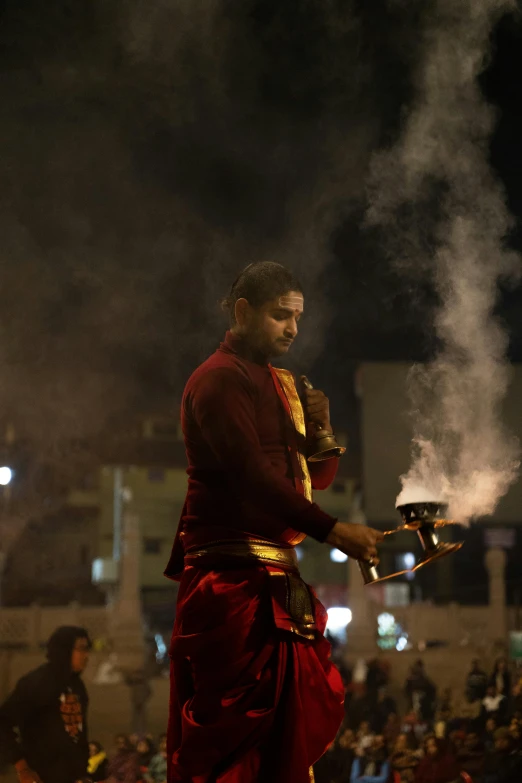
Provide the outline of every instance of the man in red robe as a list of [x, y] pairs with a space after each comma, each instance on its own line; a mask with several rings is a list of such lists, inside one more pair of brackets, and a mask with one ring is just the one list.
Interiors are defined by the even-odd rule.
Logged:
[[338, 522], [312, 502], [311, 489], [327, 489], [336, 474], [337, 458], [307, 463], [306, 455], [315, 426], [331, 431], [328, 400], [319, 390], [306, 390], [304, 412], [290, 372], [273, 368], [268, 358], [285, 355], [296, 336], [304, 302], [301, 286], [289, 271], [275, 263], [265, 262], [248, 266], [234, 284], [225, 305], [230, 311], [231, 327], [219, 349], [194, 372], [186, 386], [182, 403], [182, 423], [188, 461], [188, 491], [166, 576], [180, 581], [176, 618], [171, 645], [171, 696], [168, 736], [168, 783], [309, 783], [313, 778], [312, 767], [335, 737], [343, 716], [343, 688], [339, 674], [329, 659], [329, 645], [323, 636], [327, 614], [309, 587], [300, 578], [294, 548], [307, 534], [361, 560], [374, 558], [381, 533], [364, 526]]

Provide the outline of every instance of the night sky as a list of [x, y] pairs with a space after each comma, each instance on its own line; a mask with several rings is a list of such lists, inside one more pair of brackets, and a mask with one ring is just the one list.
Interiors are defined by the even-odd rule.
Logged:
[[[350, 430], [354, 425], [353, 372], [358, 360], [428, 359], [434, 348], [431, 320], [435, 299], [428, 279], [398, 276], [384, 238], [364, 228], [365, 180], [372, 154], [395, 141], [411, 94], [411, 76], [419, 55], [419, 23], [429, 3], [249, 0], [239, 3], [193, 0], [152, 4], [145, 0], [2, 0], [0, 24], [1, 253], [0, 268], [0, 404], [7, 417], [41, 439], [94, 434], [124, 412], [175, 405], [188, 374], [217, 344], [226, 325], [217, 303], [241, 268], [253, 260], [273, 259], [292, 266], [310, 288], [301, 351], [294, 359], [295, 369], [306, 370], [331, 396], [337, 421]], [[481, 80], [484, 93], [498, 108], [498, 123], [491, 147], [491, 160], [505, 184], [509, 205], [518, 222], [510, 241], [521, 250], [522, 184], [522, 17], [501, 20], [494, 35], [492, 58]], [[522, 362], [522, 294], [514, 287], [503, 291], [498, 311], [511, 333], [510, 357]]]

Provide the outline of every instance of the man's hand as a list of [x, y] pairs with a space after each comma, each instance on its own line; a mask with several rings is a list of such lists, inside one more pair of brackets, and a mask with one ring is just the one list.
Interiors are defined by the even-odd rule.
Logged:
[[42, 783], [41, 779], [38, 774], [34, 771], [27, 765], [18, 767], [16, 764], [16, 769], [19, 783]]
[[358, 560], [378, 560], [376, 545], [384, 539], [384, 535], [379, 531], [361, 524], [356, 524], [337, 522], [332, 529], [327, 537], [326, 542], [351, 557]]
[[[331, 435], [333, 431], [330, 422], [329, 400], [323, 392], [314, 388], [308, 388], [304, 386], [304, 406], [307, 422], [315, 425], [316, 429], [326, 429]], [[302, 376], [301, 380], [306, 380], [306, 376]]]

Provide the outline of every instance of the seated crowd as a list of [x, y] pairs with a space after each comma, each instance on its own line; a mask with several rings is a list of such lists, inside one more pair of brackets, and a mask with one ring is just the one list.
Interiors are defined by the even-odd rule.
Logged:
[[167, 756], [166, 735], [161, 735], [157, 746], [151, 736], [140, 737], [136, 735], [129, 736], [122, 734], [115, 736], [115, 746], [112, 753], [107, 754], [99, 743], [92, 740], [89, 745], [89, 760], [88, 771], [89, 779], [95, 783], [101, 783], [106, 780], [110, 783], [166, 783], [167, 777]]
[[425, 672], [422, 661], [417, 661], [412, 668], [405, 684], [407, 707], [404, 715], [400, 718], [396, 703], [386, 692], [387, 675], [375, 662], [368, 667], [365, 689], [347, 687], [346, 718], [335, 741], [315, 767], [315, 783], [471, 783], [522, 783], [522, 679], [512, 686], [508, 665], [505, 659], [499, 659], [490, 675], [482, 670], [478, 661], [474, 661], [466, 680], [462, 698], [454, 700], [451, 690], [447, 689], [437, 699], [437, 689]]

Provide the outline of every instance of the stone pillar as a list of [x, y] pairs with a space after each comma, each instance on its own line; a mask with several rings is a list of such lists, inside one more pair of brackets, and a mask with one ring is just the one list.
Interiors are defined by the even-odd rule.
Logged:
[[492, 548], [487, 551], [486, 555], [485, 562], [489, 577], [489, 634], [491, 642], [505, 645], [507, 640], [507, 623], [505, 577], [506, 554], [501, 548]]
[[145, 648], [140, 586], [141, 544], [138, 516], [127, 509], [123, 515], [122, 546], [119, 567], [119, 582], [118, 589], [114, 602], [110, 608], [111, 616], [111, 633], [114, 653], [117, 657], [117, 667], [123, 672], [129, 672], [144, 668]]
[[[368, 589], [364, 584], [357, 562], [349, 558], [348, 565], [348, 605], [352, 613], [352, 620], [347, 629], [347, 647], [346, 656], [348, 660], [373, 658], [377, 654], [376, 636], [377, 632], [376, 625], [376, 614], [374, 604], [369, 600]], [[354, 500], [349, 519], [350, 523], [366, 524], [366, 519], [359, 496]]]

